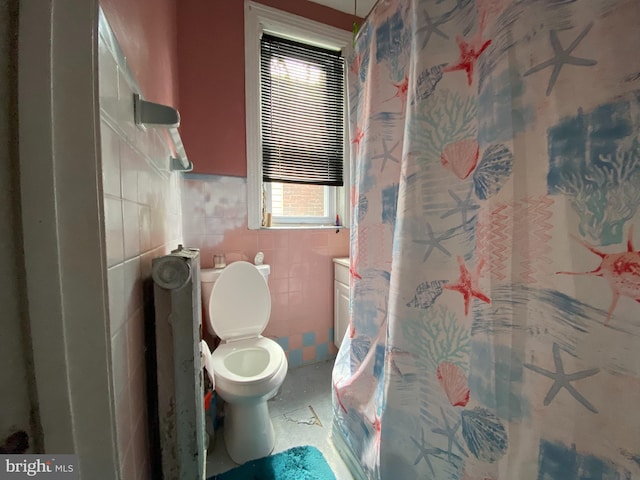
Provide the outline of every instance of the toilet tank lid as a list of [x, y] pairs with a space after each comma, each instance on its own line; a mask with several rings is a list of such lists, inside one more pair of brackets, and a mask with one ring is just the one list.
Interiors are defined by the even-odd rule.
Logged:
[[[200, 276], [201, 282], [216, 282], [220, 275], [224, 270], [224, 268], [204, 268], [200, 270]], [[266, 264], [261, 265], [257, 265], [255, 266], [266, 279], [270, 273], [270, 265]]]

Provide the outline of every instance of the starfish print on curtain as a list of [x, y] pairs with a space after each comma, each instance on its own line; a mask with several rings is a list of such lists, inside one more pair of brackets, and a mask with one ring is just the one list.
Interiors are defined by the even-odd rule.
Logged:
[[452, 72], [462, 70], [466, 72], [468, 84], [470, 87], [473, 82], [473, 76], [475, 65], [478, 59], [490, 44], [491, 44], [492, 40], [483, 41], [479, 38], [468, 43], [460, 36], [456, 39], [460, 51], [457, 63], [443, 68], [443, 72]]
[[585, 66], [592, 66], [597, 64], [597, 60], [575, 57], [570, 55], [573, 51], [589, 32], [594, 24], [590, 22], [569, 46], [565, 50], [562, 46], [555, 30], [550, 30], [550, 41], [555, 55], [550, 59], [528, 70], [522, 76], [527, 76], [542, 70], [553, 65], [553, 69], [545, 95], [549, 96], [557, 80], [564, 65]]
[[477, 286], [477, 282], [484, 264], [484, 259], [479, 261], [474, 272], [470, 273], [467, 268], [462, 257], [458, 256], [458, 261], [460, 272], [460, 276], [457, 283], [453, 284], [447, 284], [443, 285], [443, 288], [461, 293], [464, 299], [464, 310], [465, 316], [468, 315], [469, 310], [470, 300], [475, 297], [486, 303], [491, 303], [490, 298], [480, 291]]
[[563, 363], [560, 354], [560, 348], [558, 344], [554, 343], [552, 348], [555, 367], [555, 373], [532, 364], [525, 363], [524, 367], [546, 377], [553, 379], [554, 381], [543, 401], [544, 406], [550, 405], [552, 401], [563, 388], [567, 390], [576, 400], [593, 413], [598, 413], [597, 409], [581, 394], [570, 384], [572, 382], [596, 375], [601, 370], [594, 368], [569, 374], [565, 373]]

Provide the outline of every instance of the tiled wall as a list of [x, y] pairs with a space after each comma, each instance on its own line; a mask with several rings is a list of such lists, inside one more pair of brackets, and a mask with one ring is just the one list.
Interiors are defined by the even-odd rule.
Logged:
[[265, 258], [264, 262], [271, 265], [269, 283], [272, 299], [272, 310], [269, 323], [263, 334], [277, 340], [287, 352], [290, 368], [331, 358], [336, 352], [333, 342], [333, 265], [332, 258], [348, 256], [349, 244], [349, 232], [345, 228], [338, 233], [333, 230], [294, 230], [248, 230], [247, 225], [247, 189], [246, 178], [209, 175], [192, 175], [186, 174], [183, 185], [182, 208], [184, 239], [186, 246], [201, 248], [201, 263], [203, 268], [212, 268], [214, 253], [224, 253], [228, 262], [241, 259], [252, 261], [258, 251], [263, 251]]
[[105, 32], [101, 21], [99, 44], [99, 82], [101, 117], [102, 162], [110, 326], [119, 459], [122, 471], [122, 478], [126, 480], [150, 479], [145, 364], [143, 282], [150, 277], [151, 259], [169, 252], [181, 241], [180, 174], [171, 174], [167, 171], [170, 152], [161, 130], [141, 130], [133, 124], [132, 93], [138, 90], [134, 81], [127, 78], [123, 64], [118, 65], [118, 48], [113, 38]]

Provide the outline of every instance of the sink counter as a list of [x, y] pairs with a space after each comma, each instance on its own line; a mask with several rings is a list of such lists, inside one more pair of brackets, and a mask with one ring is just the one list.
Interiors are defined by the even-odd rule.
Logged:
[[343, 257], [341, 258], [334, 258], [333, 261], [334, 263], [345, 266], [348, 268], [350, 267], [350, 258], [348, 257]]

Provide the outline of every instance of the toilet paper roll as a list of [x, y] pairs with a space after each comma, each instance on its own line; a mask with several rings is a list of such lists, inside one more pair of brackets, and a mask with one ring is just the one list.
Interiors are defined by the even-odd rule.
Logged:
[[213, 386], [213, 390], [215, 387], [214, 372], [212, 366], [212, 355], [207, 343], [202, 339], [200, 343], [201, 359], [201, 364], [203, 369], [204, 367], [206, 371]]

